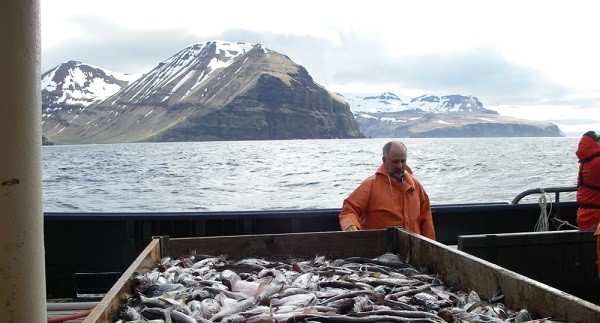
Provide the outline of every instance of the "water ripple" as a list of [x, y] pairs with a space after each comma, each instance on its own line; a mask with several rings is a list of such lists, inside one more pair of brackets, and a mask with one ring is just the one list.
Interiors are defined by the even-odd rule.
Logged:
[[[109, 212], [142, 211], [168, 212], [179, 211], [224, 211], [284, 209], [340, 208], [344, 198], [367, 177], [373, 174], [381, 162], [381, 146], [390, 139], [376, 139], [251, 141], [225, 142], [161, 143], [60, 146], [44, 146], [42, 161], [43, 170], [44, 210], [48, 212]], [[578, 138], [478, 138], [422, 139], [402, 139], [409, 149], [408, 162], [417, 178], [424, 186], [433, 204], [496, 202], [509, 202], [520, 192], [533, 188], [575, 185], [578, 164], [575, 154]]]

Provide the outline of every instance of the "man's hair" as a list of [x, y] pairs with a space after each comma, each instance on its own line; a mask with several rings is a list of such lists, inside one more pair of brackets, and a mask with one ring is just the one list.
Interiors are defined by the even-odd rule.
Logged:
[[391, 141], [387, 143], [383, 146], [383, 148], [382, 153], [383, 151], [383, 156], [387, 156], [392, 145], [395, 144], [401, 145], [405, 150], [407, 149], [405, 145], [401, 142], [397, 141]]
[[596, 132], [594, 131], [589, 131], [585, 133], [584, 136], [586, 136], [590, 137], [596, 141], [599, 141], [600, 139], [600, 138]]

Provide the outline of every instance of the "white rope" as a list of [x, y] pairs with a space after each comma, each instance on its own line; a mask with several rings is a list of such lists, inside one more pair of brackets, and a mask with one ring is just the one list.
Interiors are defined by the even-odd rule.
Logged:
[[552, 202], [551, 198], [548, 193], [547, 193], [542, 189], [540, 189], [541, 194], [538, 200], [538, 204], [541, 209], [540, 215], [537, 222], [535, 226], [535, 231], [538, 232], [549, 231], [549, 223], [547, 209], [547, 204], [550, 199], [550, 214], [552, 210]]

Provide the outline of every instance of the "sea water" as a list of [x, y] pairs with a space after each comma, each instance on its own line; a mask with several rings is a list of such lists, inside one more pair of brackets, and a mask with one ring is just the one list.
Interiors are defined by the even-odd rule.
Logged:
[[[364, 179], [373, 174], [381, 163], [382, 147], [389, 139], [365, 139], [193, 142], [183, 143], [152, 143], [44, 146], [42, 159], [44, 204], [44, 212], [168, 212], [191, 211], [224, 211], [340, 208], [344, 198], [354, 190]], [[535, 188], [575, 186], [578, 164], [575, 154], [579, 138], [462, 138], [429, 139], [401, 138], [408, 148], [408, 164], [429, 195], [432, 205], [463, 203], [509, 202], [522, 191]], [[574, 194], [561, 193], [560, 200], [574, 200]], [[531, 196], [530, 201], [536, 202], [539, 196]]]

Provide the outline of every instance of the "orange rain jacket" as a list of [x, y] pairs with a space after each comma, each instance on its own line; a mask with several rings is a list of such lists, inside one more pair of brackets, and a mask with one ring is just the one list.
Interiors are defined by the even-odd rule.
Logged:
[[577, 223], [580, 230], [595, 230], [600, 222], [600, 144], [590, 137], [585, 134], [579, 142], [576, 155], [579, 159], [579, 173], [577, 183], [577, 190], [576, 197], [578, 205], [577, 216]]
[[435, 234], [429, 198], [421, 184], [414, 178], [408, 169], [404, 175], [404, 183], [400, 183], [388, 175], [383, 163], [378, 169], [375, 174], [366, 179], [361, 185], [344, 200], [342, 210], [339, 216], [340, 228], [344, 230], [353, 224], [361, 230], [370, 229], [381, 229], [391, 226], [400, 226], [407, 230], [435, 240]]

